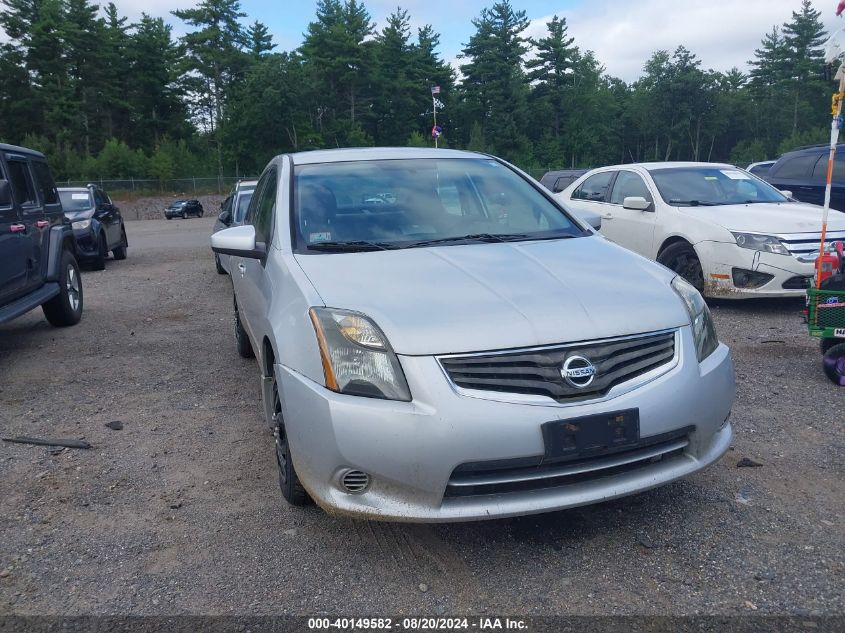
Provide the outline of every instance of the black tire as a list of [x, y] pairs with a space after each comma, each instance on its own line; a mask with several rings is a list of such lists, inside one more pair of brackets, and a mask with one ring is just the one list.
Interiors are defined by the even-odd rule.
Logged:
[[823, 358], [823, 366], [825, 373], [834, 384], [845, 387], [845, 343], [840, 343], [829, 348]]
[[61, 259], [60, 293], [42, 306], [43, 313], [50, 324], [57, 327], [65, 327], [77, 324], [82, 317], [83, 305], [83, 290], [79, 266], [76, 259], [70, 251], [64, 251]]
[[181, 215], [182, 219], [184, 220], [188, 219], [188, 215], [187, 211], [183, 211]]
[[198, 213], [198, 217], [201, 218], [203, 217], [204, 211], [202, 210], [201, 209]]
[[842, 344], [842, 339], [834, 338], [824, 338], [820, 340], [820, 348], [823, 355], [827, 353], [830, 349], [837, 345]]
[[677, 242], [666, 247], [657, 257], [658, 262], [674, 271], [695, 287], [699, 292], [703, 292], [704, 288], [704, 279], [703, 272], [700, 261], [693, 247], [689, 244], [685, 242]]
[[104, 233], [100, 233], [98, 240], [98, 254], [92, 262], [92, 266], [94, 270], [104, 270], [106, 266], [105, 262], [108, 252], [107, 242]]
[[227, 272], [222, 266], [219, 257], [219, 255], [215, 253], [214, 257], [216, 270], [218, 274], [222, 274], [223, 275], [227, 274]]
[[115, 260], [125, 260], [127, 257], [128, 240], [126, 235], [125, 228], [121, 226], [121, 245], [114, 249], [112, 252]]
[[300, 481], [294, 467], [286, 435], [279, 394], [275, 376], [273, 376], [272, 393], [273, 400], [272, 407], [273, 414], [272, 425], [274, 436], [276, 457], [278, 469], [279, 483], [283, 498], [293, 506], [304, 506], [310, 502], [310, 498]]
[[236, 347], [239, 355], [243, 358], [254, 358], [255, 354], [248, 336], [240, 320], [238, 308], [236, 300], [234, 301], [234, 323]]

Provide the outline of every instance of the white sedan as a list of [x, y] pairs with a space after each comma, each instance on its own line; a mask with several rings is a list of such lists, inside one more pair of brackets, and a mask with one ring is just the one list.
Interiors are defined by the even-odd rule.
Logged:
[[[811, 281], [821, 238], [822, 208], [792, 201], [788, 192], [781, 192], [747, 172], [727, 164], [667, 162], [610, 166], [590, 171], [554, 197], [576, 212], [592, 211], [601, 215], [601, 231], [608, 239], [668, 267], [684, 277], [707, 296], [731, 298], [801, 296]], [[827, 238], [828, 242], [845, 239], [845, 214], [831, 210]]]

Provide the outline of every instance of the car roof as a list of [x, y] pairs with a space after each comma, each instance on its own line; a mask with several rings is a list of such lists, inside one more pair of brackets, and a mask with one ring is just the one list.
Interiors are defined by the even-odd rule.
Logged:
[[0, 152], [9, 153], [25, 154], [30, 156], [45, 159], [47, 158], [40, 152], [27, 148], [19, 146], [7, 144], [0, 143]]
[[83, 192], [87, 193], [90, 190], [86, 187], [57, 187], [57, 190], [61, 192]]
[[487, 155], [468, 151], [427, 148], [415, 148], [381, 147], [377, 148], [353, 148], [322, 150], [316, 150], [289, 154], [295, 165], [301, 165], [340, 162], [403, 159], [432, 159], [436, 158], [451, 159], [469, 159], [490, 158]]
[[258, 180], [249, 180], [247, 181], [241, 181], [237, 183], [236, 188], [238, 191], [242, 188], [254, 188], [257, 186]]

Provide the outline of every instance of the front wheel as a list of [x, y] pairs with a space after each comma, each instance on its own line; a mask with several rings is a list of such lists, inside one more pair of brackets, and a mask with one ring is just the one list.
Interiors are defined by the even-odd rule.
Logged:
[[825, 373], [832, 382], [840, 386], [845, 386], [845, 343], [840, 343], [829, 348], [823, 358], [823, 365]]
[[218, 254], [215, 253], [214, 257], [215, 261], [215, 267], [218, 274], [227, 274], [227, 271], [223, 268]]
[[98, 252], [93, 261], [93, 266], [94, 270], [104, 270], [106, 266], [105, 262], [108, 252], [108, 247], [104, 233], [100, 233], [98, 240]]
[[188, 215], [187, 211], [183, 211], [181, 215], [181, 216], [183, 220], [187, 220], [188, 219]]
[[125, 260], [127, 257], [128, 240], [126, 235], [125, 228], [121, 227], [121, 244], [112, 251], [115, 260]]
[[68, 251], [64, 251], [62, 257], [59, 295], [42, 305], [43, 313], [50, 324], [57, 327], [65, 327], [77, 324], [81, 319], [83, 308], [83, 289], [78, 264], [73, 254]]
[[239, 312], [236, 299], [234, 305], [235, 335], [236, 347], [239, 354], [242, 358], [254, 358], [255, 354], [250, 341], [239, 317]]
[[273, 417], [272, 424], [275, 443], [275, 449], [278, 468], [279, 482], [282, 495], [287, 502], [295, 506], [304, 506], [309, 502], [310, 498], [301, 483], [295, 470], [291, 456], [290, 447], [285, 430], [277, 384], [275, 376], [273, 376], [272, 392], [273, 402]]
[[691, 284], [700, 292], [704, 292], [704, 279], [703, 272], [700, 261], [693, 247], [689, 244], [685, 242], [678, 242], [667, 247], [657, 256], [657, 262], [671, 269]]

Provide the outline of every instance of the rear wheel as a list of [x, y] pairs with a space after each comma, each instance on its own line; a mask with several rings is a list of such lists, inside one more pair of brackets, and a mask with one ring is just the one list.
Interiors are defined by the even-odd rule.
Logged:
[[58, 295], [43, 305], [42, 310], [48, 322], [57, 327], [65, 327], [77, 324], [81, 319], [83, 307], [83, 292], [81, 278], [78, 264], [74, 256], [68, 251], [64, 251], [61, 262], [60, 291]]
[[693, 247], [689, 244], [685, 242], [678, 242], [667, 247], [658, 255], [657, 261], [675, 272], [695, 287], [699, 292], [703, 292], [704, 288], [704, 279], [703, 272], [700, 261]]
[[127, 252], [128, 242], [125, 230], [122, 226], [121, 231], [121, 244], [116, 248], [112, 251], [115, 260], [125, 260], [127, 257]]
[[824, 338], [820, 340], [821, 353], [825, 354], [832, 348], [837, 345], [842, 344], [842, 339], [832, 338]]
[[279, 476], [279, 482], [282, 495], [287, 502], [295, 506], [302, 506], [307, 504], [310, 498], [301, 483], [295, 470], [290, 452], [290, 448], [286, 434], [278, 388], [275, 376], [273, 376], [272, 395], [273, 400], [272, 405], [273, 417], [272, 424], [275, 442], [275, 447]]
[[234, 323], [236, 347], [239, 354], [242, 358], [254, 358], [255, 354], [251, 344], [239, 317], [239, 312], [236, 299], [234, 305], [234, 313], [235, 325]]
[[98, 253], [93, 262], [93, 268], [96, 270], [105, 270], [105, 261], [108, 253], [108, 249], [105, 234], [100, 233], [98, 240]]
[[840, 386], [845, 386], [845, 343], [840, 343], [829, 348], [823, 358], [823, 365], [825, 373], [831, 381]]

